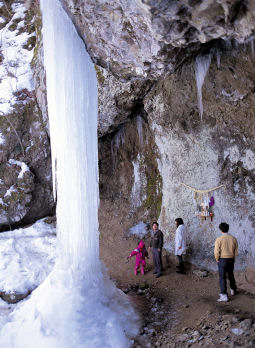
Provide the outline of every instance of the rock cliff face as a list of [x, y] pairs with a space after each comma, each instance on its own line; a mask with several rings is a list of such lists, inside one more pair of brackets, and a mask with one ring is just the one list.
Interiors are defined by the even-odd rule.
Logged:
[[[219, 235], [218, 226], [221, 221], [229, 221], [231, 232], [239, 239], [240, 251], [237, 266], [242, 268], [255, 262], [253, 235], [254, 227], [255, 174], [254, 121], [254, 47], [255, 9], [253, 1], [111, 1], [87, 1], [77, 0], [62, 0], [66, 10], [72, 18], [92, 57], [97, 64], [99, 91], [99, 135], [101, 214], [101, 229], [107, 221], [119, 221], [118, 230], [127, 232], [129, 228], [142, 221], [147, 223], [158, 218], [165, 235], [165, 245], [168, 250], [173, 251], [175, 227], [174, 219], [179, 216], [183, 217], [188, 230], [188, 259], [200, 265], [215, 268], [213, 257], [213, 246], [215, 238]], [[208, 190], [220, 185], [224, 185], [209, 195], [214, 197], [213, 219], [200, 219], [194, 215], [202, 198], [198, 196], [195, 202], [191, 190], [182, 184], [201, 190]]]
[[[254, 82], [255, 71], [253, 54], [249, 45], [241, 45], [237, 47], [229, 47], [221, 52], [221, 61], [213, 56], [202, 90], [204, 112], [201, 120], [198, 106], [195, 73], [195, 61], [191, 60], [166, 78], [154, 83], [142, 100], [129, 122], [122, 124], [117, 132], [101, 138], [100, 145], [101, 200], [112, 200], [112, 205], [103, 219], [112, 219], [118, 216], [122, 226], [117, 227], [124, 232], [140, 221], [147, 223], [158, 218], [165, 235], [165, 248], [174, 252], [175, 217], [183, 217], [187, 228], [187, 256], [190, 261], [209, 268], [215, 268], [213, 253], [214, 240], [219, 235], [218, 224], [224, 220], [230, 224], [231, 233], [238, 238], [240, 250], [236, 266], [241, 269], [250, 264], [254, 266], [255, 252], [253, 236], [254, 230], [255, 177], [254, 116], [255, 105]], [[213, 208], [214, 218], [201, 219], [195, 216], [196, 206], [202, 202], [198, 195], [196, 203], [191, 190], [183, 185], [183, 183], [197, 189], [205, 190], [224, 185], [212, 192], [209, 197], [213, 196], [215, 201]], [[142, 116], [141, 131], [137, 114]], [[140, 138], [142, 133], [142, 147]]]
[[[255, 191], [254, 172], [255, 168], [254, 125], [255, 96], [254, 91], [254, 58], [249, 47], [243, 46], [222, 51], [221, 63], [217, 67], [217, 60], [213, 58], [203, 87], [203, 98], [204, 114], [202, 120], [199, 114], [197, 104], [197, 96], [194, 66], [192, 62], [183, 66], [178, 71], [162, 81], [156, 83], [144, 99], [144, 107], [148, 115], [148, 121], [151, 129], [154, 134], [159, 154], [158, 164], [163, 183], [162, 190], [163, 197], [160, 218], [161, 226], [166, 233], [166, 244], [169, 249], [173, 250], [174, 231], [173, 222], [174, 218], [180, 216], [184, 218], [188, 231], [188, 255], [200, 265], [213, 267], [213, 256], [212, 251], [215, 238], [219, 235], [218, 226], [220, 222], [227, 221], [230, 225], [231, 232], [238, 238], [240, 246], [240, 254], [238, 260], [239, 267], [247, 263], [254, 263], [254, 244], [253, 240]], [[194, 215], [197, 203], [201, 203], [201, 197], [198, 196], [195, 206], [191, 190], [181, 184], [183, 183], [199, 190], [214, 188], [220, 185], [224, 186], [210, 193], [215, 199], [215, 204], [212, 209], [215, 214], [212, 222], [209, 218], [201, 220]]]
[[38, 24], [39, 17], [34, 17], [38, 10], [35, 4], [28, 8], [28, 2], [12, 1], [0, 2], [1, 19], [0, 24], [1, 37], [0, 60], [0, 133], [1, 137], [0, 146], [0, 190], [1, 194], [0, 209], [0, 230], [14, 225], [30, 223], [41, 217], [53, 213], [54, 204], [52, 200], [51, 180], [50, 149], [47, 114], [43, 118], [40, 104], [37, 99], [39, 88], [36, 93], [32, 67], [37, 67], [38, 57], [37, 53], [38, 37], [35, 32], [35, 28]]
[[176, 0], [172, 1], [158, 0], [121, 0], [115, 1], [95, 0], [61, 0], [72, 17], [81, 35], [84, 39], [91, 55], [96, 62], [110, 70], [121, 78], [139, 77], [144, 78], [157, 78], [175, 70], [179, 66], [192, 54], [204, 49], [205, 44], [217, 39], [234, 39], [241, 43], [253, 34], [255, 26], [255, 5], [253, 0], [242, 1], [238, 0], [229, 1], [221, 0], [216, 2], [211, 0]]

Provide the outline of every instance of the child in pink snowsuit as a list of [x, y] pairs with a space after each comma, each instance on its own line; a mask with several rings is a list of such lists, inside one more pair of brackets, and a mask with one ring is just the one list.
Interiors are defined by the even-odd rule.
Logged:
[[148, 253], [146, 249], [145, 245], [143, 241], [140, 241], [137, 248], [133, 250], [127, 258], [128, 259], [135, 255], [136, 255], [136, 261], [135, 265], [134, 274], [137, 275], [137, 272], [141, 264], [141, 272], [144, 276], [144, 268], [146, 265], [145, 257], [149, 258], [148, 257]]

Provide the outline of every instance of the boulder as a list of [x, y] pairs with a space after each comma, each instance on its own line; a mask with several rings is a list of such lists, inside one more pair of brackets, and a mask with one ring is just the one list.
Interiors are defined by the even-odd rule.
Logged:
[[255, 287], [255, 267], [251, 266], [248, 266], [245, 271], [245, 278], [248, 283], [254, 285]]

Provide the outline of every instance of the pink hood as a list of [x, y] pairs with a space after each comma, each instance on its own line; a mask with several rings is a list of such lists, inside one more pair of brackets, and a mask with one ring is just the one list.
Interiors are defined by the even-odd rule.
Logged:
[[138, 247], [141, 251], [145, 246], [145, 245], [143, 241], [140, 241], [138, 245]]

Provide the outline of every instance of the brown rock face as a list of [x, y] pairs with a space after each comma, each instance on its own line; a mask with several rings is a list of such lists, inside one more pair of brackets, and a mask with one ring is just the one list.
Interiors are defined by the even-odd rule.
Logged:
[[183, 0], [179, 1], [149, 0], [130, 1], [126, 0], [110, 1], [98, 0], [94, 1], [74, 0], [62, 0], [68, 13], [72, 18], [92, 57], [98, 65], [104, 66], [120, 77], [127, 79], [132, 77], [149, 78], [157, 78], [173, 71], [195, 52], [199, 51], [204, 44], [217, 39], [234, 39], [241, 43], [251, 35], [255, 28], [255, 5], [253, 0], [243, 1], [236, 0], [232, 1], [222, 0], [217, 2], [209, 0], [201, 1]]

